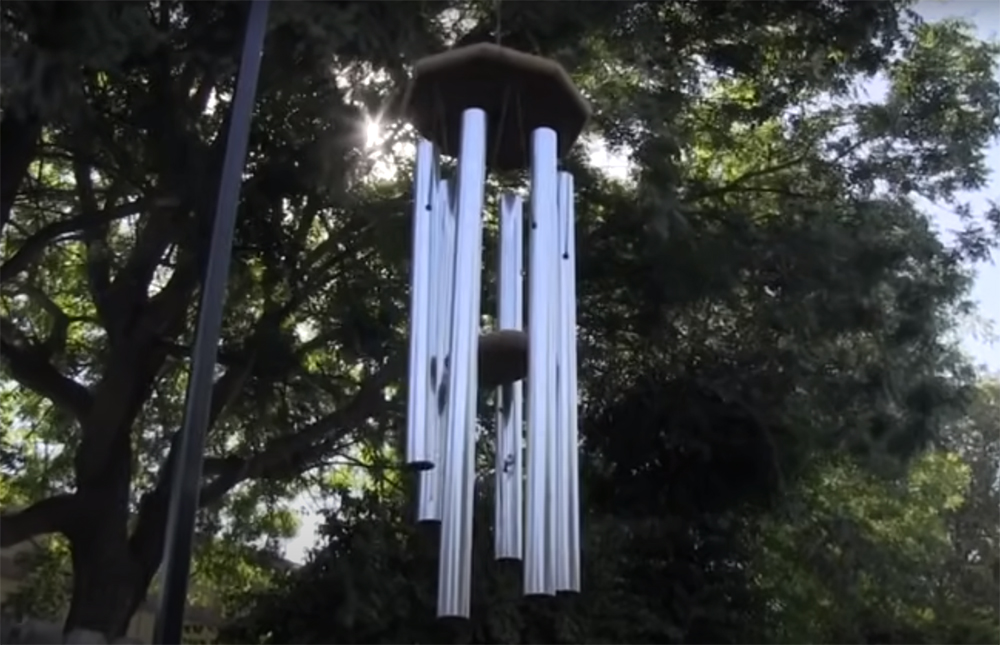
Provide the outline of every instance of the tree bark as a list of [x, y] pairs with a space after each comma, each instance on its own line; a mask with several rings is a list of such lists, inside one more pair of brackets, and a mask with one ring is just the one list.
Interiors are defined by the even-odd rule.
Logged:
[[123, 516], [118, 508], [102, 503], [115, 495], [115, 491], [101, 491], [95, 516], [102, 519], [75, 534], [71, 541], [74, 584], [70, 610], [64, 625], [64, 633], [81, 628], [102, 632], [111, 641], [124, 635], [133, 616], [147, 595], [149, 586], [162, 561], [169, 497], [178, 436], [176, 433], [169, 454], [162, 467], [155, 487], [142, 497], [134, 531], [127, 535], [128, 515]]
[[130, 556], [125, 529], [127, 525], [113, 509], [103, 504], [88, 520], [70, 539], [73, 574], [72, 599], [64, 627], [64, 633], [83, 628], [101, 633], [111, 640], [125, 634], [130, 618], [131, 597], [135, 594], [137, 567]]
[[0, 158], [4, 159], [0, 167], [0, 233], [2, 233], [10, 218], [14, 201], [36, 152], [41, 131], [41, 121], [30, 115], [25, 116], [7, 113], [0, 122]]
[[0, 548], [7, 548], [30, 539], [34, 536], [65, 531], [73, 523], [77, 508], [75, 495], [58, 495], [39, 501], [20, 511], [0, 515]]

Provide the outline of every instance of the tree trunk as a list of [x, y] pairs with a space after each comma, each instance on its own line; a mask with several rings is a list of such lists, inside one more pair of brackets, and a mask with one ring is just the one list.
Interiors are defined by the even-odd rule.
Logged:
[[64, 627], [65, 632], [80, 628], [102, 632], [111, 641], [124, 635], [134, 614], [145, 599], [150, 585], [162, 561], [165, 544], [165, 534], [172, 478], [179, 442], [179, 433], [175, 433], [167, 457], [162, 466], [155, 486], [142, 496], [131, 534], [129, 530], [131, 515], [127, 501], [131, 483], [130, 454], [126, 454], [130, 438], [127, 434], [117, 446], [118, 454], [111, 461], [113, 471], [87, 489], [87, 497], [79, 496], [87, 512], [81, 513], [84, 520], [68, 534], [72, 551], [73, 585], [71, 605]]
[[[138, 559], [129, 536], [131, 475], [131, 436], [126, 432], [119, 432], [112, 442], [105, 468], [95, 476], [77, 480], [77, 499], [81, 507], [76, 524], [66, 532], [70, 544], [73, 580], [70, 608], [64, 626], [65, 634], [77, 628], [103, 633], [110, 641], [125, 635], [134, 610], [145, 595], [150, 578], [143, 575], [146, 569]], [[131, 418], [125, 427], [131, 427]]]
[[135, 589], [136, 567], [130, 552], [127, 536], [127, 514], [123, 517], [119, 510], [109, 504], [101, 503], [88, 512], [82, 522], [69, 536], [73, 574], [72, 600], [63, 630], [67, 633], [74, 629], [87, 629], [105, 634], [109, 640], [122, 636], [127, 630], [131, 617], [130, 608]]
[[136, 527], [131, 536], [127, 536], [128, 520], [109, 508], [86, 516], [85, 526], [73, 533], [70, 542], [72, 555], [73, 585], [70, 609], [64, 625], [64, 633], [80, 628], [101, 632], [111, 641], [125, 635], [133, 616], [147, 596], [148, 588], [162, 561], [167, 498], [157, 489], [143, 500]]

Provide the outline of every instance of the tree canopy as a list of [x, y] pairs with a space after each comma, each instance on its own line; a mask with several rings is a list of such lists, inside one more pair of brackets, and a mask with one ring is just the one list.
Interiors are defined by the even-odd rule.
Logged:
[[[986, 184], [985, 148], [1000, 132], [997, 46], [979, 41], [959, 22], [922, 23], [905, 2], [506, 2], [427, 0], [420, 2], [279, 2], [272, 6], [243, 184], [212, 407], [198, 531], [216, 539], [199, 554], [202, 570], [229, 594], [268, 587], [232, 636], [244, 642], [434, 642], [444, 636], [432, 619], [434, 537], [411, 527], [410, 482], [399, 470], [406, 356], [411, 132], [400, 118], [401, 91], [415, 59], [453, 46], [493, 39], [560, 61], [594, 105], [588, 136], [631, 160], [628, 176], [610, 176], [581, 145], [564, 161], [576, 177], [585, 593], [541, 606], [520, 601], [515, 573], [499, 568], [480, 539], [474, 621], [461, 639], [482, 642], [997, 642], [997, 547], [997, 388], [977, 378], [953, 340], [956, 319], [972, 310], [966, 296], [974, 267], [1000, 240], [1000, 211], [974, 212], [959, 196]], [[61, 535], [72, 580], [66, 625], [121, 635], [160, 568], [172, 463], [246, 12], [246, 3], [173, 1], [69, 3], [7, 0], [3, 5], [0, 346], [3, 368], [0, 546], [42, 535]], [[318, 489], [331, 503], [325, 543], [303, 569], [274, 585], [249, 565], [251, 547], [274, 549], [297, 530], [294, 497]], [[960, 213], [964, 228], [953, 245], [944, 243], [915, 201], [922, 196]], [[496, 220], [487, 213], [483, 311], [492, 313]], [[884, 79], [885, 97], [864, 97], [859, 82]], [[379, 124], [380, 141], [366, 141], [369, 123]], [[490, 486], [481, 486], [478, 503], [488, 508]]]

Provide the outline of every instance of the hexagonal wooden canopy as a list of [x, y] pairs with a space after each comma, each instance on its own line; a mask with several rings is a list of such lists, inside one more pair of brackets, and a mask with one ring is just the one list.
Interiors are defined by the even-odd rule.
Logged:
[[405, 99], [405, 111], [420, 134], [437, 145], [442, 153], [456, 157], [459, 151], [462, 114], [466, 109], [477, 107], [487, 112], [487, 165], [502, 170], [522, 169], [529, 167], [531, 132], [540, 127], [550, 127], [558, 134], [558, 152], [560, 159], [576, 141], [590, 116], [590, 107], [558, 62], [488, 43], [482, 43], [448, 51], [422, 59], [416, 63], [413, 77]]

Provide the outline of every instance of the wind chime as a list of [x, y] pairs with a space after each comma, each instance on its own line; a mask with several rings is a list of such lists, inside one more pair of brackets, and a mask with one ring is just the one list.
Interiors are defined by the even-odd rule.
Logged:
[[[496, 388], [495, 558], [523, 560], [525, 595], [547, 595], [580, 589], [574, 209], [573, 176], [558, 169], [558, 163], [578, 137], [589, 117], [589, 108], [560, 64], [493, 44], [484, 43], [453, 50], [418, 61], [406, 100], [408, 114], [421, 137], [417, 145], [414, 187], [407, 462], [419, 471], [418, 522], [441, 522], [437, 615], [468, 618], [470, 609], [474, 487], [476, 478], [477, 390]], [[495, 197], [500, 221], [497, 329], [482, 333], [480, 303], [486, 178], [489, 171], [530, 170], [527, 215], [520, 193], [505, 190]], [[525, 216], [528, 223], [527, 330], [523, 303]], [[454, 176], [445, 177], [441, 155], [456, 159]], [[527, 415], [523, 414], [522, 378], [527, 380]], [[527, 454], [526, 474], [521, 453]]]

